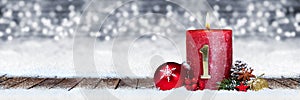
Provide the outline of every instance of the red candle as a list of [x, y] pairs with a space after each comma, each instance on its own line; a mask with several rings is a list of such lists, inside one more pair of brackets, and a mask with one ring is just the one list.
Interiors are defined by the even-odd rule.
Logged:
[[217, 84], [217, 82], [221, 82], [224, 78], [228, 78], [230, 75], [230, 70], [232, 63], [232, 30], [220, 29], [210, 29], [209, 20], [208, 21], [209, 15], [207, 12], [206, 21], [206, 29], [190, 30], [189, 29], [186, 33], [186, 42], [187, 62], [191, 67], [192, 70], [190, 74], [191, 77], [198, 79], [198, 86], [201, 90], [204, 89], [210, 89], [214, 90], [218, 89]]
[[217, 85], [216, 83], [221, 81], [225, 78], [228, 78], [230, 75], [230, 70], [232, 63], [232, 32], [231, 30], [221, 29], [201, 29], [197, 30], [188, 30], [186, 33], [186, 39], [187, 59], [187, 63], [191, 66], [192, 70], [191, 76], [198, 78], [198, 81], [200, 85], [199, 87], [202, 89], [210, 89], [215, 90], [217, 89]]

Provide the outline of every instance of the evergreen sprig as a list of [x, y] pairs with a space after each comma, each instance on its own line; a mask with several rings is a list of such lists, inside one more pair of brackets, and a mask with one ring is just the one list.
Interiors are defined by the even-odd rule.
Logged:
[[216, 83], [218, 84], [218, 90], [235, 90], [235, 87], [239, 85], [240, 81], [235, 78], [228, 78], [230, 79], [225, 79], [220, 82]]

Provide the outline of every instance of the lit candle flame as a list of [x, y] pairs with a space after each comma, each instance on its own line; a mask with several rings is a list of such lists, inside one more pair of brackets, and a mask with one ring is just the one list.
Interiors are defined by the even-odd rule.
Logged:
[[210, 29], [210, 23], [209, 20], [210, 22], [209, 18], [209, 14], [208, 12], [206, 16], [205, 27], [208, 29]]

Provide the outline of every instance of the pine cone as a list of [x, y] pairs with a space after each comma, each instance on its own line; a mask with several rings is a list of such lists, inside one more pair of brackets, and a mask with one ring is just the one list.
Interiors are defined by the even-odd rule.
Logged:
[[247, 68], [248, 66], [249, 65], [244, 62], [239, 60], [238, 60], [236, 61], [235, 62], [231, 69], [231, 77], [237, 78], [239, 75], [238, 73], [242, 72], [243, 69], [249, 69]]

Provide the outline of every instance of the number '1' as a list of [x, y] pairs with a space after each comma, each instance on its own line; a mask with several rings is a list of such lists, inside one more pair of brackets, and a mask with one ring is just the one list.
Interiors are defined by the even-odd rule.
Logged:
[[202, 55], [203, 69], [203, 75], [201, 75], [201, 79], [209, 79], [212, 77], [210, 76], [208, 70], [209, 72], [208, 66], [209, 68], [208, 64], [209, 66], [208, 62], [210, 61], [208, 61], [209, 55], [209, 46], [208, 45], [204, 45], [200, 50], [200, 52]]

